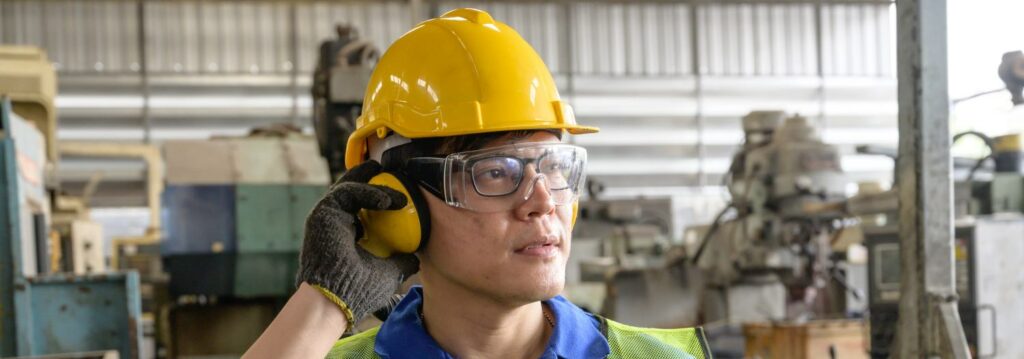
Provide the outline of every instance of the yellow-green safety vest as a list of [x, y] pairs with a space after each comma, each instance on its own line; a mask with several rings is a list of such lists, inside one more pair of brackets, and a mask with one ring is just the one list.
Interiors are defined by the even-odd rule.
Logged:
[[[658, 358], [687, 358], [702, 359], [711, 358], [704, 332], [700, 327], [690, 328], [668, 329], [640, 328], [627, 325], [599, 317], [602, 333], [607, 339], [610, 349], [610, 354], [605, 358], [612, 359]], [[371, 329], [336, 342], [326, 358], [333, 359], [362, 359], [379, 358], [374, 349], [375, 340], [379, 327]]]

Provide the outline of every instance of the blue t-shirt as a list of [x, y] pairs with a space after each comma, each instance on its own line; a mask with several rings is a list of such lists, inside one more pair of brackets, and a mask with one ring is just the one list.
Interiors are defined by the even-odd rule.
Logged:
[[[423, 299], [422, 287], [414, 286], [381, 326], [375, 340], [374, 351], [383, 358], [454, 358], [440, 347], [426, 331], [419, 314]], [[598, 319], [579, 308], [560, 295], [544, 302], [555, 315], [555, 324], [546, 349], [540, 358], [545, 359], [568, 358], [605, 358], [610, 352], [608, 342], [600, 330]]]

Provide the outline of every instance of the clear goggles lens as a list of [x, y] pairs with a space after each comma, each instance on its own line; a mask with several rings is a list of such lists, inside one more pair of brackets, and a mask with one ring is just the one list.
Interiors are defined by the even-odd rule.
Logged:
[[482, 212], [494, 212], [512, 209], [534, 196], [544, 196], [556, 205], [567, 205], [576, 201], [585, 179], [586, 149], [566, 144], [532, 143], [505, 146], [474, 151], [456, 153], [443, 158], [412, 158], [407, 165], [407, 172], [431, 192], [452, 206]]

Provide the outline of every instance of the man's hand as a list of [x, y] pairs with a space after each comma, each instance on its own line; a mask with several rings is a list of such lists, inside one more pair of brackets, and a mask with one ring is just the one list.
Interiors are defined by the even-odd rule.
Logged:
[[395, 304], [392, 296], [403, 280], [418, 271], [419, 263], [414, 254], [397, 254], [388, 258], [378, 258], [356, 244], [363, 232], [357, 216], [360, 209], [379, 210], [395, 210], [404, 207], [407, 202], [405, 195], [388, 187], [366, 184], [370, 179], [382, 171], [381, 167], [376, 161], [369, 161], [350, 170], [336, 183], [314, 208], [306, 222], [304, 239], [297, 281], [310, 283], [342, 308], [352, 325], [370, 313]]

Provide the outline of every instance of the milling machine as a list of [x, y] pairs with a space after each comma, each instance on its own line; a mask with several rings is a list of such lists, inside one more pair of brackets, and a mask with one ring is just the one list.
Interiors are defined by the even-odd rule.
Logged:
[[703, 274], [705, 285], [701, 310], [705, 322], [723, 321], [729, 323], [809, 318], [825, 314], [843, 312], [842, 304], [825, 294], [837, 269], [832, 257], [832, 245], [842, 232], [846, 216], [842, 211], [828, 210], [830, 204], [844, 201], [848, 179], [843, 175], [838, 148], [821, 141], [814, 128], [805, 117], [788, 117], [781, 111], [754, 111], [742, 119], [746, 142], [733, 159], [726, 181], [732, 200], [715, 218], [689, 259]]

